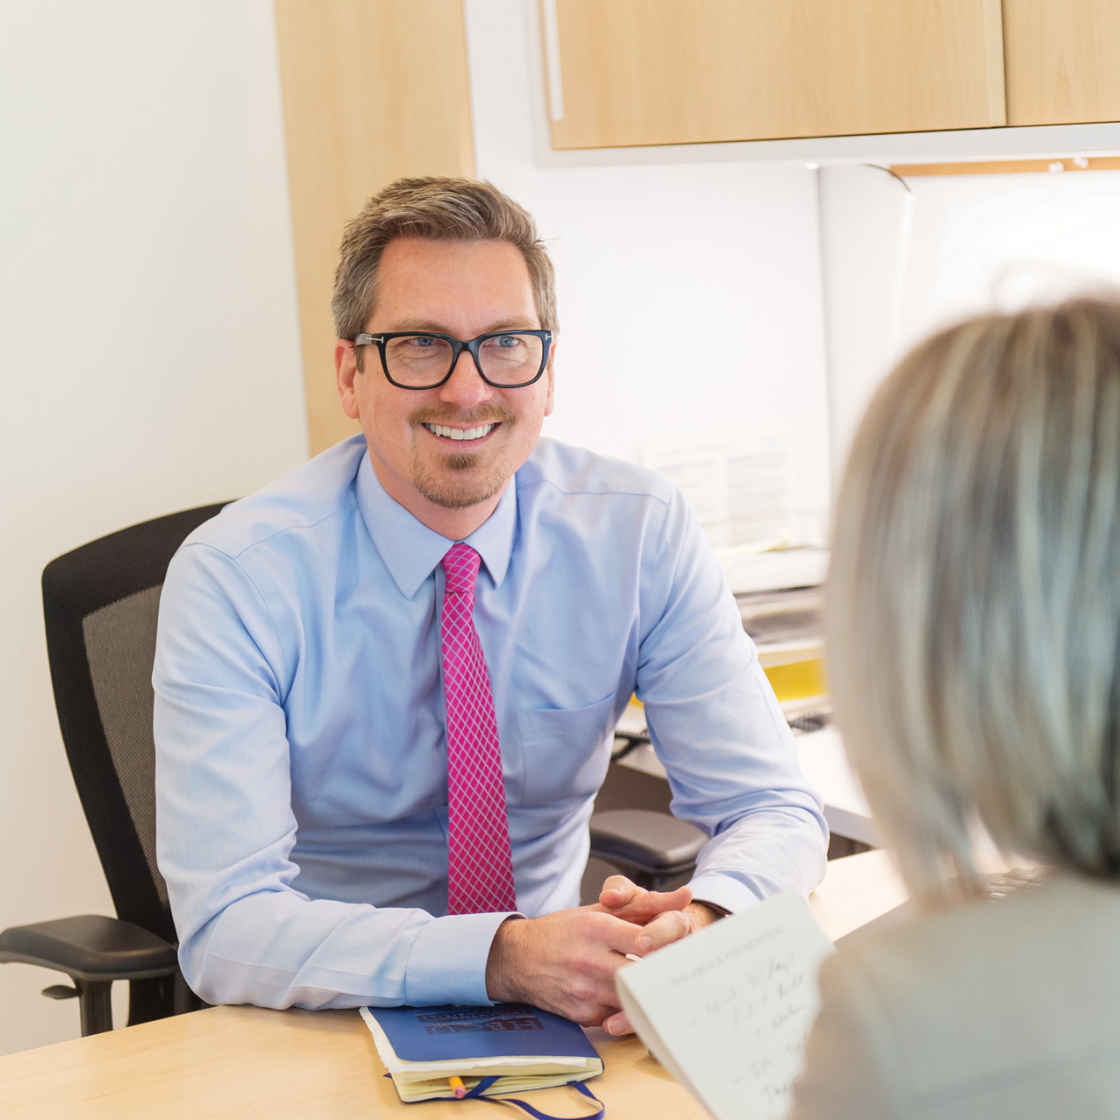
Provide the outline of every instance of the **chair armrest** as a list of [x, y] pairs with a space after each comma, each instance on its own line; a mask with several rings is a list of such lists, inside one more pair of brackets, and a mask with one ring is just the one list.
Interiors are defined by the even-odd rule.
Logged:
[[590, 821], [591, 850], [594, 855], [608, 863], [617, 863], [646, 874], [659, 881], [689, 872], [708, 836], [694, 825], [660, 812], [636, 809], [617, 809], [594, 814]]
[[177, 947], [131, 922], [97, 915], [82, 915], [6, 928], [0, 934], [0, 962], [19, 962], [32, 964], [63, 972], [75, 979], [90, 982], [144, 979], [173, 974], [177, 967]]

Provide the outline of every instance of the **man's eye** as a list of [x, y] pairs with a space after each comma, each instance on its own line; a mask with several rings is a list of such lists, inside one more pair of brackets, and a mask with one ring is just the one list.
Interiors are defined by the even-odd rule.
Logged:
[[493, 336], [485, 341], [484, 346], [494, 349], [509, 350], [516, 349], [524, 345], [524, 341], [520, 336], [509, 334]]
[[438, 336], [417, 334], [401, 336], [389, 340], [386, 349], [386, 359], [391, 363], [430, 363], [444, 361], [450, 349], [446, 341]]

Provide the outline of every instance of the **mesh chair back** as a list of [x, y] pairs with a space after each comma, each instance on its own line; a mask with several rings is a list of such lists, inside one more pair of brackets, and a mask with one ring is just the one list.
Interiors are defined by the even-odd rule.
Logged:
[[82, 626], [94, 695], [104, 735], [135, 833], [140, 844], [161, 904], [167, 905], [166, 887], [155, 863], [154, 758], [151, 679], [161, 585], [144, 589], [97, 610], [83, 618]]
[[153, 697], [151, 685], [159, 597], [168, 564], [180, 544], [193, 529], [219, 512], [224, 502], [165, 516], [110, 534], [51, 561], [44, 570], [42, 584], [49, 663], [60, 729], [80, 799], [119, 916], [172, 941], [176, 940], [163, 880], [155, 864]]

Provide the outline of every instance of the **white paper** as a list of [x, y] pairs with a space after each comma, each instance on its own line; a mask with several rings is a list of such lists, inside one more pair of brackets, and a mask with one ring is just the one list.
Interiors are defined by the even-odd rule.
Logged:
[[823, 511], [798, 509], [794, 493], [799, 469], [792, 450], [784, 443], [774, 441], [769, 447], [755, 440], [748, 449], [737, 443], [706, 443], [694, 445], [647, 444], [639, 455], [643, 464], [663, 475], [679, 489], [706, 533], [710, 544], [716, 549], [743, 548], [754, 550], [822, 543]]
[[786, 895], [774, 897], [740, 914], [726, 918], [619, 971], [616, 980], [622, 1004], [638, 1034], [654, 1056], [701, 1100], [717, 1120], [776, 1120], [788, 1111], [791, 1086], [801, 1067], [805, 1040], [818, 1006], [816, 975], [821, 959], [833, 948], [799, 896]]

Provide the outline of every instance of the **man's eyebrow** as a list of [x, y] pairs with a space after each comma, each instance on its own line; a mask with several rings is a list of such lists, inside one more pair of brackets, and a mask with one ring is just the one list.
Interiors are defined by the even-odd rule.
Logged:
[[[405, 318], [385, 329], [393, 332], [400, 331], [444, 334], [453, 337], [458, 337], [444, 325], [433, 320]], [[498, 333], [504, 331], [541, 329], [527, 318], [512, 318], [494, 321], [477, 334]]]

